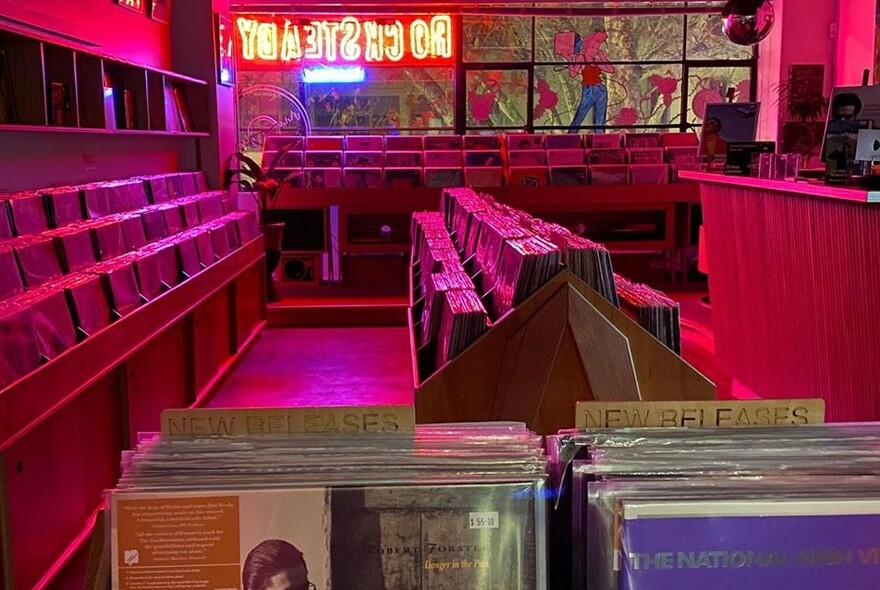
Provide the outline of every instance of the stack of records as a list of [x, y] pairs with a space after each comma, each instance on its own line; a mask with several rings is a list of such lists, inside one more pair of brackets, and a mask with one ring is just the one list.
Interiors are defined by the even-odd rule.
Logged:
[[680, 305], [664, 294], [646, 285], [632, 282], [615, 274], [615, 282], [621, 303], [621, 308], [628, 313], [646, 330], [677, 354], [681, 354]]
[[438, 212], [424, 211], [426, 212], [414, 212], [411, 220], [410, 235], [412, 247], [412, 262], [418, 262], [418, 255], [423, 239], [427, 237], [438, 237], [441, 235], [448, 234], [443, 216]]
[[420, 344], [424, 346], [437, 339], [440, 325], [440, 318], [443, 307], [445, 293], [449, 291], [459, 291], [464, 290], [475, 291], [474, 286], [469, 276], [464, 271], [446, 271], [427, 275], [421, 294], [424, 298], [424, 306], [422, 310]]
[[488, 315], [482, 302], [474, 290], [450, 290], [443, 293], [442, 308], [440, 312], [436, 366], [441, 367], [454, 358], [477, 340], [488, 328]]
[[563, 262], [569, 271], [583, 281], [616, 307], [619, 307], [619, 300], [616, 289], [611, 256], [610, 252], [603, 245], [572, 233], [562, 226], [544, 222], [535, 226], [536, 232], [550, 240], [563, 252]]
[[516, 219], [499, 213], [483, 215], [479, 226], [479, 233], [475, 250], [474, 271], [482, 273], [479, 287], [482, 293], [486, 293], [496, 285], [504, 245], [507, 240], [532, 237], [532, 232], [520, 225]]
[[[568, 471], [571, 490], [556, 489], [572, 501], [572, 587], [594, 590], [653, 590], [659, 588], [793, 588], [812, 590], [831, 588], [867, 588], [875, 586], [877, 533], [880, 522], [880, 458], [875, 451], [880, 440], [880, 424], [716, 429], [634, 429], [563, 433], [547, 439], [551, 459], [564, 463], [556, 472]], [[764, 407], [766, 422], [774, 420], [772, 408]]]
[[560, 250], [554, 244], [536, 236], [506, 240], [504, 244], [494, 287], [492, 302], [492, 317], [496, 320], [520, 304], [548, 281], [559, 271], [561, 260]]
[[372, 590], [468, 588], [546, 590], [546, 541], [545, 460], [538, 436], [516, 423], [418, 426], [414, 432], [367, 432], [348, 434], [348, 418], [359, 420], [372, 416], [384, 429], [387, 415], [377, 410], [374, 414], [347, 413], [332, 433], [178, 439], [151, 437], [129, 454], [118, 489], [110, 493], [112, 588], [299, 588]]

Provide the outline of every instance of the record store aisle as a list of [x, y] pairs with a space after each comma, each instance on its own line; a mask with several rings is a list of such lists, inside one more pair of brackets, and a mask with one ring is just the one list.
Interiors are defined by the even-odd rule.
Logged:
[[265, 330], [254, 346], [221, 386], [210, 402], [211, 407], [311, 407], [326, 406], [405, 405], [413, 403], [410, 354], [407, 329], [403, 327], [372, 327], [366, 328], [280, 328]]

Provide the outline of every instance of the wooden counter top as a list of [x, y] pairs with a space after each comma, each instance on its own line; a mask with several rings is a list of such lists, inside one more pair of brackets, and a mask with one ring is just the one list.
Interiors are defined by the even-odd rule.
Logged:
[[819, 182], [787, 181], [741, 176], [730, 176], [717, 173], [686, 171], [681, 171], [678, 176], [682, 179], [727, 186], [734, 188], [745, 188], [756, 189], [771, 192], [781, 192], [809, 196], [864, 203], [880, 203], [880, 191], [869, 191], [862, 189], [837, 186], [829, 186]]

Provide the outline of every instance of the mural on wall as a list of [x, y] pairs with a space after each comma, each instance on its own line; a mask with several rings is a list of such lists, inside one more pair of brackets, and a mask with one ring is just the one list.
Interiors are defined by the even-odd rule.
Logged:
[[248, 75], [257, 77], [250, 80], [245, 76], [242, 77], [237, 98], [240, 124], [239, 135], [239, 150], [257, 160], [261, 157], [263, 142], [266, 136], [276, 134], [307, 135], [311, 133], [312, 123], [308, 112], [296, 94], [278, 85], [262, 83], [260, 73], [248, 72]]
[[581, 96], [569, 128], [569, 133], [576, 133], [586, 118], [588, 113], [592, 113], [590, 124], [595, 132], [603, 132], [606, 120], [608, 101], [608, 91], [605, 81], [605, 75], [612, 74], [616, 71], [615, 67], [608, 63], [608, 58], [601, 46], [609, 39], [606, 31], [596, 31], [584, 37], [573, 31], [561, 31], [554, 36], [554, 54], [564, 57], [569, 64], [567, 69], [569, 77], [579, 79], [581, 83]]

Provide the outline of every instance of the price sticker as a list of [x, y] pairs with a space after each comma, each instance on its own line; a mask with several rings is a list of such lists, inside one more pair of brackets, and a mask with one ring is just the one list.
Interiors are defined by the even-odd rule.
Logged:
[[495, 529], [499, 527], [499, 519], [498, 512], [471, 512], [469, 515], [469, 525], [470, 529]]

